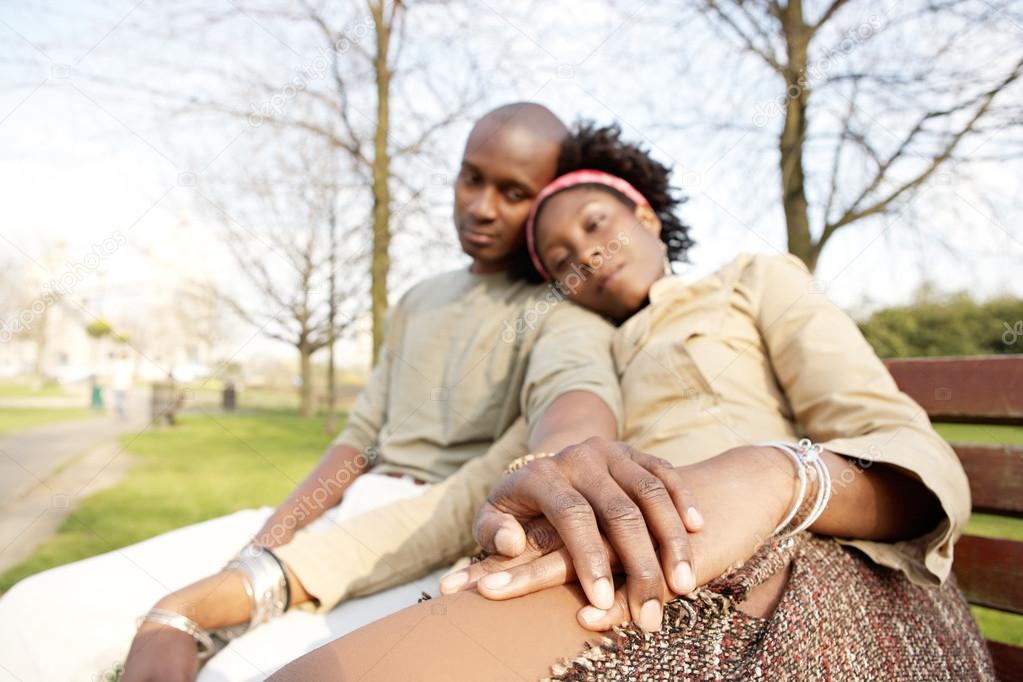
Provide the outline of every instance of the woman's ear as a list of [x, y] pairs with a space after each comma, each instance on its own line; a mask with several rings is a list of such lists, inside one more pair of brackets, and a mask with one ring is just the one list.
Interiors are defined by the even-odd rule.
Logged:
[[659, 238], [661, 230], [661, 221], [650, 206], [637, 206], [635, 210], [635, 214], [642, 227], [655, 237]]

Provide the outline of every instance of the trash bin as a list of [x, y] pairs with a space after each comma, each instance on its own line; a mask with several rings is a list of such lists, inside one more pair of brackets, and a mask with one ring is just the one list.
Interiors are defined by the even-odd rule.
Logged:
[[175, 413], [178, 407], [179, 403], [175, 382], [170, 381], [153, 382], [152, 388], [151, 409], [151, 420], [155, 423], [165, 420], [169, 424], [173, 425]]
[[222, 396], [222, 409], [225, 411], [235, 411], [237, 404], [237, 399], [236, 388], [233, 382], [229, 382], [224, 385]]
[[102, 386], [100, 384], [93, 382], [91, 388], [90, 408], [94, 410], [99, 411], [103, 410]]

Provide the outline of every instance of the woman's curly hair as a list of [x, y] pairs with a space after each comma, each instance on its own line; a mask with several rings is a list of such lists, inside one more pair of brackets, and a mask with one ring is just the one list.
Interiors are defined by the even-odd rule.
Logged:
[[[661, 222], [660, 238], [666, 244], [668, 258], [672, 261], [687, 261], [687, 253], [694, 243], [690, 235], [690, 227], [676, 215], [677, 208], [686, 201], [669, 182], [671, 169], [652, 158], [647, 150], [637, 143], [621, 140], [621, 127], [617, 124], [598, 126], [593, 121], [578, 121], [571, 134], [563, 141], [558, 166], [557, 176], [579, 169], [591, 169], [603, 171], [626, 180], [644, 196]], [[604, 185], [592, 185], [598, 189], [609, 191], [631, 208], [635, 208], [635, 204], [623, 195]]]

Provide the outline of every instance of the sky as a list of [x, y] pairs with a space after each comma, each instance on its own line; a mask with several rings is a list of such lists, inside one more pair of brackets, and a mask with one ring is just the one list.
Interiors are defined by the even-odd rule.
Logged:
[[[292, 34], [251, 11], [213, 32], [185, 19], [166, 30], [153, 22], [161, 10], [145, 1], [76, 1], [56, 3], [6, 2], [0, 8], [0, 252], [0, 263], [19, 263], [41, 280], [56, 278], [111, 235], [124, 235], [123, 243], [77, 286], [96, 316], [114, 315], [144, 305], [154, 286], [173, 286], [179, 278], [206, 275], [232, 279], [230, 263], [201, 188], [234, 176], [259, 153], [261, 134], [243, 120], [168, 114], [168, 103], [126, 83], [148, 83], [185, 92], [210, 92], [226, 86], [212, 75], [222, 64], [241, 65], [283, 84], [315, 63], [315, 52], [302, 34]], [[475, 59], [477, 71], [463, 80], [480, 93], [479, 100], [437, 138], [438, 157], [413, 161], [410, 172], [431, 179], [425, 196], [432, 208], [421, 226], [432, 246], [424, 263], [419, 239], [403, 234], [394, 244], [398, 275], [390, 292], [396, 297], [416, 279], [464, 264], [450, 224], [450, 182], [472, 119], [502, 102], [526, 99], [545, 103], [568, 122], [582, 117], [619, 122], [630, 137], [643, 140], [660, 160], [675, 166], [675, 180], [690, 198], [683, 211], [698, 243], [683, 271], [693, 274], [714, 271], [740, 251], [784, 252], [785, 238], [774, 173], [774, 121], [759, 129], [723, 130], [686, 126], [691, 111], [724, 111], [758, 101], [769, 105], [773, 84], [757, 81], [737, 95], [734, 85], [746, 67], [698, 57], [738, 50], [691, 16], [667, 15], [659, 3], [586, 2], [529, 3], [511, 10], [490, 1], [448, 10], [450, 22], [425, 21], [410, 58], [436, 72], [464, 70], [466, 53]], [[924, 281], [943, 291], [968, 290], [981, 298], [1008, 292], [1023, 296], [1023, 234], [1019, 229], [1018, 162], [992, 163], [971, 170], [972, 177], [939, 177], [907, 209], [838, 233], [823, 255], [816, 275], [831, 298], [851, 312], [906, 302]], [[241, 356], [290, 351], [238, 324], [232, 349]], [[365, 334], [346, 342], [342, 352], [354, 365], [365, 362]], [[407, 102], [426, 102], [427, 83], [415, 78], [406, 86]], [[994, 151], [993, 137], [970, 141], [978, 153]], [[353, 41], [363, 41], [358, 15], [347, 24]], [[207, 4], [207, 12], [237, 7], [227, 2]], [[686, 42], [685, 59], [671, 49], [678, 40]], [[64, 244], [59, 263], [52, 256], [57, 242]]]

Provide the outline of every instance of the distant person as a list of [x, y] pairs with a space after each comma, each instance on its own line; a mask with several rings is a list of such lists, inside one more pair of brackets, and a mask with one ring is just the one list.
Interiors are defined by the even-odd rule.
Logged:
[[90, 393], [90, 409], [97, 411], [101, 411], [103, 407], [102, 387], [100, 383], [97, 375], [94, 373], [89, 375]]
[[111, 386], [114, 398], [115, 411], [118, 417], [124, 420], [127, 416], [127, 395], [132, 386], [134, 369], [133, 363], [127, 352], [121, 351], [113, 362]]

